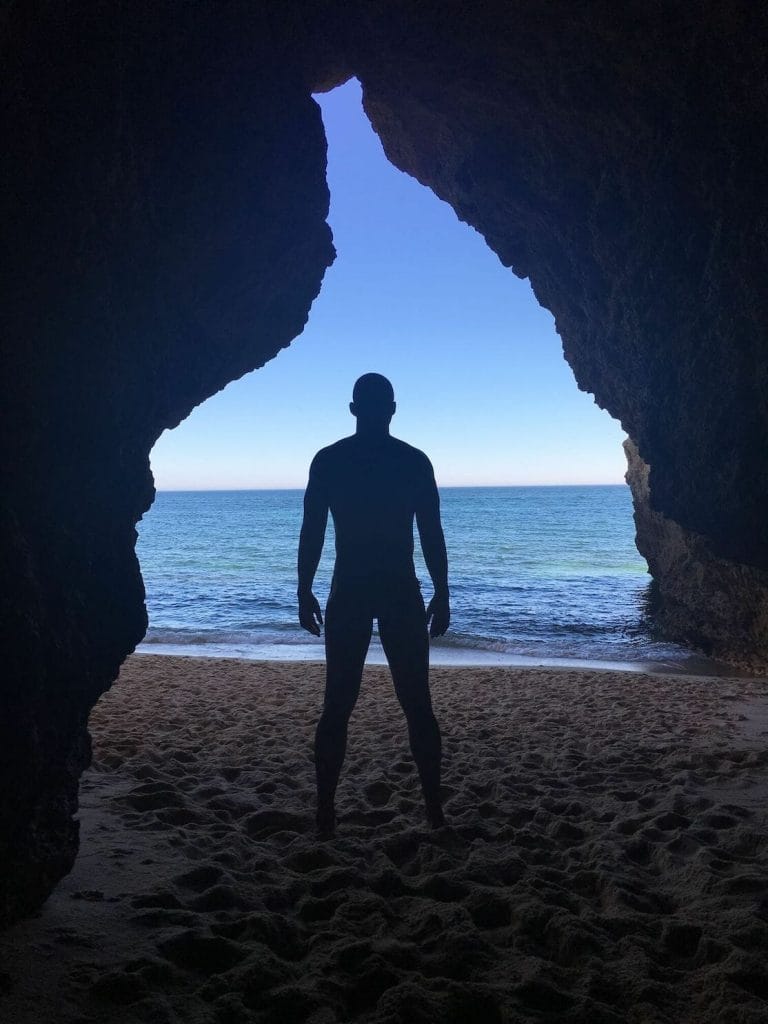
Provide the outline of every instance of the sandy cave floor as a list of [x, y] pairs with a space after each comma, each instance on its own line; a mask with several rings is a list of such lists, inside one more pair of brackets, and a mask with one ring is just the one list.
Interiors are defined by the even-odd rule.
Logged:
[[432, 833], [426, 829], [404, 723], [385, 668], [369, 667], [352, 722], [335, 840], [316, 840], [311, 742], [322, 694], [323, 665], [133, 656], [91, 716], [95, 762], [82, 781], [81, 856], [40, 913], [0, 937], [0, 1019], [18, 1024], [103, 1021], [339, 1024], [354, 1021], [459, 1024], [543, 1021], [766, 1024], [768, 1002], [768, 681], [564, 670], [433, 668], [433, 700], [443, 733], [446, 810], [452, 827]]

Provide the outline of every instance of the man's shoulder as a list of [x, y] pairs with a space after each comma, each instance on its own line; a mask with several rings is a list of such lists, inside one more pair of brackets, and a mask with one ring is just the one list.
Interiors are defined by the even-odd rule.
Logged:
[[[354, 435], [343, 438], [319, 450], [314, 457], [311, 464], [311, 473], [323, 473], [338, 468], [342, 468], [359, 455], [360, 447], [359, 439]], [[400, 462], [409, 466], [416, 472], [432, 473], [432, 464], [424, 452], [402, 440], [390, 435], [388, 439], [389, 452]]]
[[345, 437], [319, 450], [313, 458], [311, 465], [312, 470], [321, 470], [343, 459], [346, 453], [349, 449], [352, 438]]
[[394, 443], [399, 454], [404, 460], [406, 459], [417, 469], [432, 472], [432, 465], [430, 460], [426, 454], [421, 450], [397, 438], [392, 437], [391, 439]]

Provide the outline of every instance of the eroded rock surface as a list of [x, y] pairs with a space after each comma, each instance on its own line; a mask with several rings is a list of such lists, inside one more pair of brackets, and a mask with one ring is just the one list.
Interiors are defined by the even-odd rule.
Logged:
[[0, 703], [0, 922], [34, 908], [72, 863], [77, 847], [77, 780], [89, 760], [88, 713], [146, 629], [143, 586], [134, 550], [136, 521], [154, 499], [148, 452], [163, 429], [175, 426], [194, 406], [243, 373], [263, 364], [301, 332], [333, 252], [327, 218], [326, 148], [319, 110], [290, 60], [289, 39], [275, 37], [252, 10], [246, 22], [219, 17], [218, 5], [134, 5], [131, 9], [84, 4], [13, 7], [8, 16], [4, 75], [12, 103], [5, 135], [12, 159], [2, 215], [8, 256], [3, 348], [2, 434], [6, 455], [2, 513], [4, 672]]
[[[580, 387], [620, 421], [652, 470], [637, 512], [639, 543], [656, 581], [657, 620], [670, 635], [738, 664], [767, 668], [765, 575], [768, 567], [768, 308], [765, 298], [768, 240], [768, 150], [749, 141], [768, 115], [768, 9], [711, 2], [692, 10], [679, 4], [604, 6], [522, 2], [513, 6], [442, 4], [439, 17], [426, 4], [367, 5], [363, 29], [344, 34], [346, 60], [363, 82], [366, 108], [391, 160], [447, 200], [461, 218], [478, 229], [505, 265], [531, 281], [539, 301], [554, 313], [565, 354]], [[471, 358], [482, 358], [481, 338]]]
[[744, 668], [764, 671], [768, 661], [768, 572], [715, 556], [709, 539], [684, 528], [650, 506], [649, 468], [640, 457], [633, 441], [624, 442], [628, 463], [626, 478], [633, 495], [637, 547], [647, 561], [652, 575], [651, 604], [654, 617], [665, 634], [702, 650], [711, 656]]
[[[331, 256], [322, 126], [309, 92], [356, 74], [362, 81], [367, 110], [391, 160], [447, 200], [517, 274], [530, 276], [537, 296], [554, 314], [576, 380], [621, 422], [652, 469], [647, 507], [707, 545], [706, 587], [720, 586], [731, 562], [750, 568], [724, 589], [742, 604], [768, 568], [768, 353], [766, 147], [768, 8], [747, 2], [572, 4], [570, 0], [428, 4], [415, 0], [263, 4], [254, 1], [102, 5], [80, 2], [8, 5], [2, 20], [7, 174], [3, 194], [7, 296], [3, 338], [2, 436], [8, 453], [2, 510], [6, 671], [1, 699], [0, 920], [34, 907], [73, 860], [77, 777], [89, 758], [86, 716], [144, 630], [143, 588], [133, 549], [136, 521], [153, 499], [147, 456], [156, 436], [229, 381], [262, 364], [300, 332]], [[653, 551], [653, 565], [664, 600], [677, 601], [681, 592], [663, 574], [694, 571], [701, 558], [669, 558]], [[698, 637], [720, 636], [723, 621], [713, 604], [684, 599]], [[737, 648], [746, 650], [757, 627], [741, 625]], [[481, 340], [467, 358], [483, 359]]]
[[[613, 5], [525, 2], [513, 4], [441, 4], [439, 15], [427, 4], [366, 5], [365, 27], [347, 35], [348, 60], [363, 83], [366, 109], [390, 159], [448, 201], [460, 217], [479, 230], [504, 264], [530, 279], [539, 301], [554, 313], [565, 353], [579, 385], [623, 424], [652, 468], [652, 505], [682, 525], [708, 537], [717, 555], [768, 569], [768, 305], [764, 298], [768, 257], [768, 153], [755, 134], [768, 117], [768, 8], [711, 1], [691, 8], [681, 3]], [[480, 338], [471, 358], [483, 358]]]

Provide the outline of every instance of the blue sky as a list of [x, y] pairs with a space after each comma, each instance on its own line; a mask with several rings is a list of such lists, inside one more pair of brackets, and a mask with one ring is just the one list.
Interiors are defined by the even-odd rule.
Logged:
[[620, 425], [577, 388], [549, 313], [537, 305], [529, 286], [502, 266], [477, 232], [459, 221], [450, 207], [389, 163], [363, 112], [359, 85], [355, 80], [319, 98], [328, 137], [328, 178], [331, 196], [330, 222], [338, 255], [313, 306], [305, 332], [263, 368], [235, 382], [197, 408], [179, 427], [162, 435], [151, 454], [157, 489], [303, 488], [313, 452], [355, 429], [348, 408], [353, 381], [365, 371], [382, 372], [393, 381], [398, 407], [391, 432], [428, 452], [440, 486], [622, 482], [625, 466]]

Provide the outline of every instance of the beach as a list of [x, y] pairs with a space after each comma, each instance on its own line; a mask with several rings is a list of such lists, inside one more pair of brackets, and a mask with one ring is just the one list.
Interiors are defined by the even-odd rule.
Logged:
[[0, 937], [0, 1018], [16, 1024], [115, 1021], [307, 1024], [554, 1021], [605, 1022], [765, 1022], [768, 1012], [768, 681], [567, 668], [433, 667], [432, 699], [443, 735], [445, 809], [449, 828], [427, 829], [404, 722], [385, 667], [367, 665], [360, 699], [350, 724], [347, 758], [337, 801], [339, 827], [333, 840], [315, 839], [312, 737], [322, 698], [323, 664], [134, 655], [92, 713], [93, 763], [81, 782], [81, 856], [37, 917], [20, 923]]

